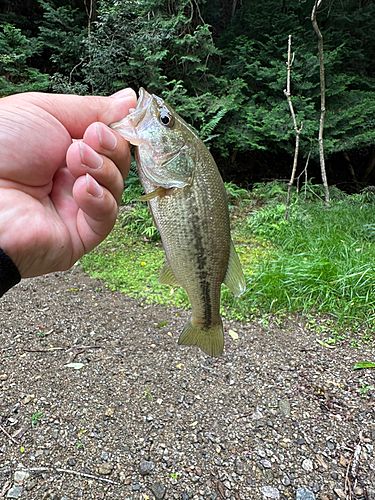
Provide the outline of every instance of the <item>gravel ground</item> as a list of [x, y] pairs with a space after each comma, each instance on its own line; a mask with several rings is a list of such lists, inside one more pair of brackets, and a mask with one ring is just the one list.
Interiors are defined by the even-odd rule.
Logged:
[[352, 371], [355, 361], [374, 358], [374, 347], [369, 345], [356, 349], [342, 342], [331, 349], [324, 348], [298, 318], [282, 325], [270, 324], [266, 329], [257, 323], [247, 324], [225, 321], [225, 327], [238, 333], [238, 341], [227, 336], [224, 356], [217, 360], [210, 359], [196, 349], [178, 347], [175, 342], [189, 312], [146, 305], [110, 291], [75, 267], [72, 271], [25, 281], [0, 300], [1, 345], [0, 384], [0, 498], [75, 500], [80, 499], [222, 499], [375, 500], [374, 418], [375, 370]]

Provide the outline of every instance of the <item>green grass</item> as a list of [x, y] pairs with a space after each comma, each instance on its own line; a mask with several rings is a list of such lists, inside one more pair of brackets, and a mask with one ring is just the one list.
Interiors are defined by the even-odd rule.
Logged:
[[164, 261], [163, 251], [160, 244], [145, 242], [136, 240], [123, 229], [121, 225], [117, 225], [107, 239], [99, 248], [82, 259], [83, 268], [93, 277], [103, 279], [114, 290], [119, 290], [134, 298], [139, 298], [148, 303], [172, 304], [181, 307], [187, 307], [188, 303], [185, 293], [180, 289], [174, 289], [161, 285], [158, 280], [159, 273]]
[[[242, 320], [269, 314], [283, 315], [292, 312], [329, 316], [332, 328], [357, 330], [364, 335], [375, 328], [375, 240], [374, 236], [375, 218], [375, 201], [373, 195], [347, 195], [333, 189], [333, 200], [330, 208], [324, 208], [319, 198], [319, 192], [311, 189], [292, 206], [289, 220], [285, 221], [284, 187], [273, 183], [256, 187], [253, 193], [238, 189], [232, 183], [228, 186], [231, 213], [234, 224], [233, 234], [247, 280], [247, 290], [243, 296], [236, 299], [223, 287], [222, 311], [224, 315]], [[113, 232], [99, 248], [82, 259], [83, 268], [93, 276], [105, 280], [110, 287], [147, 302], [184, 307], [190, 307], [185, 292], [179, 288], [173, 289], [158, 283], [158, 275], [164, 261], [163, 251], [153, 231], [148, 228], [153, 225], [142, 204], [133, 201], [130, 209], [122, 215]]]
[[[358, 323], [370, 328], [375, 323], [375, 248], [372, 236], [367, 226], [375, 223], [375, 203], [364, 203], [361, 198], [348, 196], [345, 200], [334, 201], [328, 210], [317, 202], [300, 203], [294, 206], [291, 218], [288, 222], [283, 217], [285, 207], [279, 204], [267, 206], [246, 220], [244, 231], [248, 232], [272, 242], [273, 248], [268, 258], [258, 264], [246, 295], [257, 294], [256, 302], [264, 308], [269, 307], [270, 311], [295, 311], [327, 313], [337, 319], [341, 324]], [[245, 302], [251, 301], [250, 297], [245, 297]]]
[[44, 413], [40, 411], [36, 411], [36, 412], [32, 414], [31, 419], [32, 428], [33, 427], [35, 427], [40, 424], [40, 423], [44, 416]]

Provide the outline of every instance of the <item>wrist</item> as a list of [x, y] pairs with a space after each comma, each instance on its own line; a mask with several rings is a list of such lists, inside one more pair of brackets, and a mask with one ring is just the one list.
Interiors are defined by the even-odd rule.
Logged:
[[21, 281], [21, 276], [18, 269], [15, 264], [9, 256], [0, 248], [0, 297], [5, 293], [11, 288]]

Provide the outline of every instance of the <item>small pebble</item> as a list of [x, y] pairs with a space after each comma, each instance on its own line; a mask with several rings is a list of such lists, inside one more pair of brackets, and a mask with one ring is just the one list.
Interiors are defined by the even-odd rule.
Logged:
[[356, 486], [353, 491], [356, 496], [360, 496], [359, 497], [364, 495], [364, 491], [361, 487], [357, 486]]
[[312, 489], [314, 493], [318, 493], [320, 491], [321, 487], [321, 485], [317, 483], [314, 483], [312, 487]]
[[11, 487], [8, 492], [6, 498], [16, 499], [20, 498], [23, 492], [23, 487], [18, 485], [15, 485]]
[[338, 488], [334, 488], [333, 490], [334, 492], [340, 500], [346, 500], [346, 495], [344, 491], [342, 489]]
[[8, 375], [5, 373], [1, 373], [0, 376], [0, 381], [4, 381], [8, 379]]
[[268, 469], [272, 467], [272, 465], [270, 461], [266, 459], [262, 459], [261, 461], [260, 459], [260, 463], [264, 468]]
[[296, 496], [296, 500], [314, 500], [316, 499], [315, 495], [311, 490], [304, 487], [301, 487], [297, 489]]
[[291, 408], [290, 403], [288, 399], [283, 399], [279, 401], [278, 405], [280, 413], [286, 417], [289, 417], [291, 413]]
[[140, 463], [139, 469], [142, 476], [145, 476], [151, 473], [155, 466], [155, 465], [152, 461], [142, 460]]
[[278, 489], [270, 486], [263, 486], [261, 489], [262, 495], [263, 493], [264, 498], [278, 500], [280, 497], [280, 493]]
[[165, 497], [166, 491], [166, 487], [160, 483], [158, 482], [154, 483], [153, 483], [150, 488], [155, 497], [156, 498], [154, 499], [161, 500]]
[[113, 464], [109, 463], [103, 463], [105, 464], [101, 464], [97, 469], [99, 474], [102, 475], [110, 475], [113, 469]]
[[289, 477], [290, 476], [284, 475], [282, 479], [282, 484], [285, 486], [289, 486], [291, 485], [291, 481]]
[[109, 418], [112, 417], [113, 417], [114, 413], [115, 413], [115, 409], [112, 407], [107, 407], [105, 411], [104, 415]]
[[18, 485], [22, 485], [24, 482], [29, 476], [30, 475], [28, 471], [24, 470], [16, 470], [14, 474], [14, 482], [18, 484]]
[[302, 467], [305, 471], [309, 472], [312, 472], [314, 468], [313, 463], [311, 459], [304, 459], [302, 463]]
[[33, 394], [28, 394], [30, 395], [26, 395], [26, 396], [22, 401], [22, 403], [26, 405], [27, 404], [34, 400], [35, 399], [35, 395]]
[[334, 442], [330, 441], [326, 441], [328, 442], [326, 443], [329, 450], [331, 450], [331, 451], [335, 449], [336, 446]]

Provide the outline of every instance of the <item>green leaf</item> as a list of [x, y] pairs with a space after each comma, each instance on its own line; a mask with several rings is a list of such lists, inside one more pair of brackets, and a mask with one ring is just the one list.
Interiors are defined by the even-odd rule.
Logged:
[[371, 361], [362, 361], [354, 364], [353, 369], [355, 370], [362, 369], [366, 369], [375, 368], [375, 362]]

